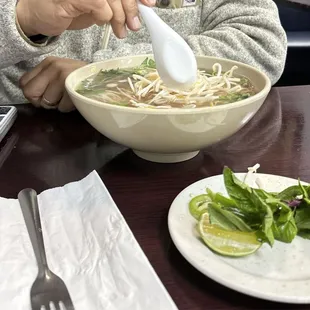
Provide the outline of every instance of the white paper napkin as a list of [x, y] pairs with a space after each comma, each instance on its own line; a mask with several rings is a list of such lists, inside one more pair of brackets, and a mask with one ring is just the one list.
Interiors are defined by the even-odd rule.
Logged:
[[[176, 310], [177, 308], [170, 297], [154, 271], [101, 180], [96, 172], [92, 173], [79, 182], [71, 183], [63, 187], [47, 190], [39, 195], [39, 202], [43, 232], [47, 255], [47, 259], [51, 270], [61, 277], [66, 284], [74, 303], [76, 310]], [[13, 199], [0, 198], [0, 309], [7, 310], [30, 310], [30, 289], [37, 275], [37, 267], [33, 251], [18, 201]]]

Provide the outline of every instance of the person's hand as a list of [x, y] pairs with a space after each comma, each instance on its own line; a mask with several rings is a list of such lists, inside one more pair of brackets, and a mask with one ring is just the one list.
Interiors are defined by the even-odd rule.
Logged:
[[[126, 37], [127, 32], [126, 25], [130, 30], [137, 31], [140, 27], [140, 23], [138, 15], [137, 0], [19, 0], [17, 4], [16, 11], [17, 19], [22, 29], [27, 36], [31, 36], [39, 34], [50, 36], [56, 36], [68, 29], [81, 29], [86, 28], [95, 24], [102, 25], [110, 22], [114, 32], [117, 37], [122, 38]], [[149, 6], [155, 5], [156, 0], [141, 0], [142, 3]]]
[[26, 99], [36, 107], [42, 107], [48, 109], [54, 109], [58, 108], [59, 111], [64, 112], [68, 112], [73, 110], [74, 106], [65, 90], [65, 80], [70, 73], [76, 69], [84, 66], [88, 63], [76, 60], [54, 57], [48, 57], [38, 65], [31, 71], [23, 75], [20, 80], [20, 86]]

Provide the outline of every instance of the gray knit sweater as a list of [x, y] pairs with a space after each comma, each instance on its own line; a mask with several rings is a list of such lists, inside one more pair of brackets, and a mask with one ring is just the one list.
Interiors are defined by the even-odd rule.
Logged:
[[[277, 8], [272, 0], [202, 0], [200, 5], [178, 8], [159, 8], [155, 9], [162, 19], [180, 34], [188, 43], [197, 55], [206, 55], [224, 57], [240, 61], [254, 66], [266, 72], [274, 83], [278, 80], [283, 71], [286, 55], [286, 35], [280, 23]], [[22, 74], [32, 69], [48, 55], [77, 59], [92, 62], [125, 55], [151, 53], [152, 49], [148, 32], [144, 26], [138, 33], [130, 32], [127, 38], [119, 41], [112, 33], [106, 50], [101, 50], [105, 27], [94, 26], [88, 29], [79, 31], [67, 31], [58, 38], [49, 40], [47, 44], [36, 46], [26, 41], [18, 32], [15, 21], [15, 10], [16, 0], [0, 0], [0, 40], [1, 44], [0, 57], [0, 84], [1, 104], [18, 104], [26, 101], [18, 87], [18, 81]]]

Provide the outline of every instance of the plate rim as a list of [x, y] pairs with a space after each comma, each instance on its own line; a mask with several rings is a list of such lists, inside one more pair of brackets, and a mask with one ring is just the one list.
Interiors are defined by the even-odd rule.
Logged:
[[[232, 281], [227, 280], [221, 276], [217, 276], [215, 272], [203, 270], [201, 264], [197, 264], [186, 252], [179, 243], [172, 227], [172, 211], [176, 202], [179, 197], [191, 188], [196, 185], [204, 183], [208, 180], [213, 179], [223, 178], [223, 174], [218, 174], [198, 180], [184, 188], [174, 199], [171, 204], [169, 209], [167, 221], [168, 223], [168, 228], [170, 236], [175, 246], [180, 253], [186, 260], [190, 265], [196, 269], [201, 273], [212, 280], [228, 288], [238, 292], [242, 294], [251, 296], [257, 298], [281, 303], [300, 304], [310, 304], [310, 293], [306, 296], [299, 296], [297, 297], [272, 293], [264, 291], [259, 291], [255, 289], [250, 285], [245, 286], [239, 283], [232, 283]], [[298, 180], [293, 178], [288, 177], [279, 175], [262, 173], [254, 173], [259, 177], [276, 177], [280, 178], [284, 180], [298, 182]], [[248, 173], [245, 172], [238, 172], [234, 173], [238, 178], [243, 177]], [[302, 184], [310, 184], [307, 182], [301, 181]], [[256, 278], [259, 276], [249, 275], [252, 277]], [[239, 270], [239, 272], [245, 274], [245, 272]], [[236, 270], [237, 269], [231, 266], [230, 267]], [[303, 282], [301, 280], [294, 282]], [[309, 288], [310, 291], [310, 285]]]

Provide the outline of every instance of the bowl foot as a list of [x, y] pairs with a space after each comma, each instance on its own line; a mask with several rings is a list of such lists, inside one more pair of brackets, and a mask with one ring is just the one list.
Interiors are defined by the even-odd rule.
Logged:
[[183, 153], [171, 153], [167, 154], [159, 153], [152, 153], [133, 150], [134, 153], [139, 157], [145, 160], [158, 163], [176, 163], [186, 161], [191, 159], [198, 155], [199, 151]]

